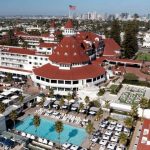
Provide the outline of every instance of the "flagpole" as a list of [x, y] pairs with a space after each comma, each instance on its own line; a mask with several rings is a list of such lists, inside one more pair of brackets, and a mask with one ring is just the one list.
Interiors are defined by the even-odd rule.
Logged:
[[69, 20], [70, 18], [70, 7], [69, 9]]

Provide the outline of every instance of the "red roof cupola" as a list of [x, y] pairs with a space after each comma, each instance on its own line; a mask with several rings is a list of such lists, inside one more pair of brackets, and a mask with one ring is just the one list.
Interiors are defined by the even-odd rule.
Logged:
[[68, 29], [73, 28], [73, 24], [72, 20], [69, 19], [66, 23], [65, 26], [65, 28], [70, 28]]
[[55, 21], [54, 23], [54, 19], [50, 24], [50, 28], [55, 28], [56, 26]]
[[78, 42], [75, 37], [71, 36], [65, 36], [59, 44], [52, 54], [52, 55], [49, 56], [49, 59], [53, 62], [55, 62], [59, 64], [79, 64], [88, 63], [89, 61], [89, 57], [85, 52], [85, 51]]
[[73, 27], [73, 23], [72, 20], [69, 19], [66, 23], [64, 27], [64, 30], [63, 35], [66, 36], [74, 36], [76, 34]]

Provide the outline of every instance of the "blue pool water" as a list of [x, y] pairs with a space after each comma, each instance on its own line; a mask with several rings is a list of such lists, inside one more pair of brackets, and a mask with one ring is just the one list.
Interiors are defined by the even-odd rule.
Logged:
[[[34, 125], [33, 124], [33, 116], [29, 116], [27, 117], [16, 125], [16, 129], [23, 132], [27, 133], [43, 138], [53, 141], [58, 143], [58, 133], [56, 132], [54, 127], [55, 123], [53, 120], [49, 120], [42, 118], [41, 117], [41, 122], [39, 128], [38, 126], [37, 131]], [[83, 129], [79, 128], [64, 124], [64, 128], [63, 132], [61, 132], [60, 136], [60, 140], [61, 144], [65, 143], [66, 142], [74, 144], [80, 146], [86, 137], [87, 135], [85, 129]]]

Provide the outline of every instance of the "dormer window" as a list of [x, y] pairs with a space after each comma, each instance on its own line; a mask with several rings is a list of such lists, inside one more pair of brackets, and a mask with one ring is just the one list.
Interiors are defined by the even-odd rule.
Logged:
[[72, 45], [72, 49], [73, 48], [76, 46]]
[[66, 48], [68, 48], [68, 45], [66, 45]]
[[59, 55], [59, 52], [57, 52], [57, 55]]
[[66, 56], [69, 54], [66, 52], [63, 54]]
[[74, 52], [74, 56], [78, 55], [76, 54], [78, 53]]

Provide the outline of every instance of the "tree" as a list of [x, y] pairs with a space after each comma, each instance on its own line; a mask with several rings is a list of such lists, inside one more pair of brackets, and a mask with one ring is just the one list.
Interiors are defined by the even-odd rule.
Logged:
[[125, 145], [127, 141], [128, 137], [127, 134], [123, 133], [120, 133], [119, 139], [119, 143]]
[[116, 19], [114, 19], [111, 24], [110, 37], [114, 39], [119, 45], [121, 40], [120, 37], [120, 25], [118, 20]]
[[39, 42], [42, 43], [44, 42], [42, 38], [40, 38]]
[[126, 26], [125, 28], [125, 32], [123, 44], [124, 52], [124, 56], [127, 58], [132, 58], [138, 50], [138, 42], [137, 38], [138, 30], [138, 22], [134, 20], [135, 21], [129, 21]]
[[26, 49], [28, 48], [28, 42], [27, 42], [23, 40], [23, 42], [22, 47]]
[[41, 107], [44, 107], [44, 103], [46, 99], [45, 95], [43, 95], [41, 100], [40, 103], [39, 103]]
[[79, 105], [79, 109], [78, 110], [79, 112], [83, 110], [84, 108], [84, 104], [81, 102]]
[[68, 97], [66, 97], [68, 102], [68, 106], [70, 101], [72, 98], [72, 96], [69, 92], [67, 96]]
[[150, 104], [149, 100], [150, 99], [148, 99], [144, 97], [140, 100], [140, 107], [143, 109], [142, 114], [142, 119], [144, 114], [144, 109], [147, 109], [149, 106], [149, 102]]
[[86, 96], [84, 100], [86, 104], [86, 109], [88, 105], [90, 101], [90, 100], [88, 96]]
[[59, 102], [60, 107], [62, 107], [65, 103], [64, 98], [62, 97]]
[[13, 121], [14, 127], [15, 129], [15, 122], [17, 118], [17, 114], [15, 110], [13, 110], [10, 114], [9, 116], [12, 121]]
[[99, 96], [100, 96], [104, 95], [105, 91], [104, 87], [103, 89], [99, 89], [98, 93], [96, 94]]
[[5, 104], [4, 103], [0, 101], [0, 113], [1, 115], [4, 111], [5, 113]]
[[40, 116], [39, 116], [36, 114], [35, 114], [33, 119], [33, 123], [36, 129], [36, 133], [37, 131], [37, 129], [40, 125]]
[[125, 126], [128, 128], [132, 128], [133, 124], [133, 119], [129, 117], [125, 119], [124, 122]]
[[49, 92], [48, 95], [51, 99], [54, 95], [54, 91], [53, 88], [49, 88]]
[[20, 108], [21, 106], [22, 105], [24, 100], [24, 96], [20, 95], [19, 98]]
[[94, 126], [92, 122], [90, 121], [89, 121], [86, 127], [86, 132], [88, 133], [89, 141], [89, 150], [90, 148], [90, 136], [94, 130]]
[[100, 120], [103, 114], [103, 110], [101, 109], [99, 109], [96, 114], [95, 118], [98, 122]]
[[55, 129], [56, 131], [59, 135], [58, 136], [59, 144], [59, 148], [60, 150], [60, 134], [63, 130], [63, 123], [60, 121], [56, 121], [55, 124]]
[[131, 105], [131, 110], [129, 114], [135, 119], [138, 115], [138, 105], [134, 103]]
[[138, 78], [135, 74], [131, 73], [126, 73], [124, 76], [124, 80], [131, 81], [138, 81]]
[[110, 101], [109, 100], [105, 100], [105, 108], [109, 109], [110, 107]]

